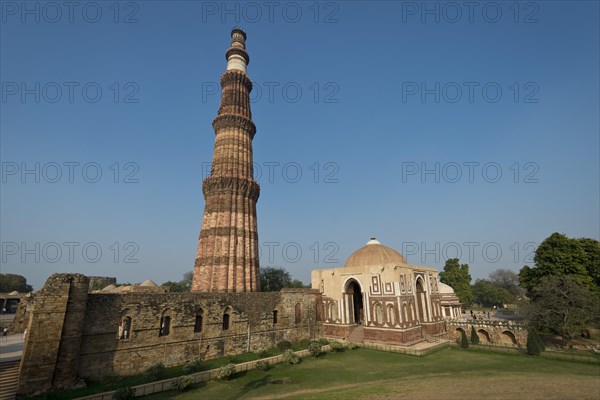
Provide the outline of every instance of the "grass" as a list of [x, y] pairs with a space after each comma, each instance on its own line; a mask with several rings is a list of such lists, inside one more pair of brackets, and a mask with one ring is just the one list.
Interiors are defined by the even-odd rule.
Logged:
[[494, 398], [561, 399], [566, 398], [597, 399], [600, 382], [600, 365], [591, 363], [559, 361], [526, 356], [453, 349], [444, 350], [425, 357], [417, 357], [364, 349], [326, 354], [316, 359], [307, 357], [298, 366], [279, 364], [267, 372], [255, 370], [236, 374], [231, 381], [210, 381], [197, 385], [195, 389], [187, 393], [167, 392], [148, 397], [148, 399], [279, 399], [387, 399], [404, 398], [433, 399], [471, 398]]
[[[205, 371], [221, 367], [230, 363], [241, 363], [277, 355], [284, 352], [275, 347], [257, 353], [251, 352], [238, 355], [203, 361], [200, 368], [197, 372]], [[92, 381], [87, 383], [86, 388], [69, 391], [56, 392], [52, 392], [33, 398], [40, 400], [69, 400], [94, 394], [114, 390], [101, 381]], [[130, 387], [142, 384], [147, 383], [143, 374], [121, 377], [121, 386], [128, 386]], [[185, 375], [183, 371], [183, 364], [181, 366], [166, 368], [164, 375], [161, 379], [167, 379]], [[309, 341], [303, 341], [292, 344], [293, 350], [304, 350], [308, 345]]]

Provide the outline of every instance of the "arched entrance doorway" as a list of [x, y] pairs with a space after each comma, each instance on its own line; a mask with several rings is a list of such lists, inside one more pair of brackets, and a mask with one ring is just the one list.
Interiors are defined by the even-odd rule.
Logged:
[[356, 280], [352, 279], [347, 282], [346, 287], [346, 293], [349, 297], [351, 311], [350, 316], [352, 319], [351, 323], [354, 323], [359, 325], [364, 323], [364, 313], [363, 296], [361, 288], [359, 283]]
[[423, 280], [419, 277], [416, 282], [416, 292], [418, 312], [420, 322], [428, 321], [428, 316], [425, 297], [426, 296], [423, 284]]

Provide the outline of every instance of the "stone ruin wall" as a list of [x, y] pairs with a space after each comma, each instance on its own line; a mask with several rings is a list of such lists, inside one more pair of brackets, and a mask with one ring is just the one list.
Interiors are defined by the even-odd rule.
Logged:
[[479, 338], [481, 344], [512, 345], [521, 346], [526, 346], [527, 336], [527, 329], [521, 322], [507, 321], [477, 320], [468, 321], [447, 320], [447, 340], [455, 341], [460, 338], [460, 330], [462, 329], [470, 340], [471, 333], [471, 327], [474, 326]]
[[34, 300], [34, 296], [33, 294], [30, 296], [22, 296], [16, 310], [14, 318], [9, 328], [10, 333], [23, 333], [28, 323], [30, 315], [30, 312], [33, 306]]
[[[273, 347], [281, 340], [294, 341], [313, 338], [321, 333], [315, 321], [315, 301], [318, 294], [310, 290], [295, 291], [260, 293], [226, 293], [112, 294], [90, 294], [89, 298], [78, 367], [78, 376], [87, 379], [98, 379], [112, 372], [122, 375], [140, 374], [153, 364], [161, 361], [166, 367], [180, 365], [197, 357], [210, 359]], [[119, 321], [124, 314], [133, 317], [130, 339], [118, 339]], [[170, 334], [166, 336], [159, 336], [161, 317], [167, 314], [171, 317]], [[194, 332], [196, 316], [200, 309], [203, 313], [202, 332]], [[230, 325], [228, 330], [223, 330], [223, 313], [230, 308]], [[295, 322], [295, 304], [301, 304], [302, 316], [300, 323]], [[278, 310], [277, 323], [273, 323], [273, 310]]]
[[[298, 341], [322, 336], [322, 325], [316, 321], [315, 303], [321, 297], [317, 291], [310, 289], [285, 289], [280, 292], [238, 293], [134, 293], [116, 294], [88, 293], [89, 282], [86, 276], [78, 274], [56, 274], [49, 278], [43, 289], [36, 294], [34, 307], [29, 320], [29, 332], [21, 363], [19, 394], [41, 393], [51, 388], [68, 388], [76, 384], [79, 378], [97, 380], [109, 374], [128, 375], [142, 373], [151, 365], [161, 362], [167, 367], [180, 365], [197, 357], [209, 359], [273, 347], [281, 340]], [[132, 320], [131, 336], [127, 339], [119, 339], [119, 324], [123, 316], [130, 316]], [[170, 335], [159, 336], [162, 315], [171, 316]], [[194, 332], [196, 316], [201, 308], [203, 315], [202, 332]], [[229, 330], [223, 330], [223, 313], [229, 308], [230, 319]], [[273, 320], [273, 310], [277, 310], [277, 324]], [[296, 313], [298, 303], [300, 308], [299, 320]]]

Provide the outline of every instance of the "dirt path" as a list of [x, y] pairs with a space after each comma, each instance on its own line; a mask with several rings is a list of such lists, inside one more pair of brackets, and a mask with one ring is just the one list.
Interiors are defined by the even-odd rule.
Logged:
[[[273, 395], [266, 397], [251, 397], [256, 400], [279, 399], [308, 399], [312, 398], [345, 399], [350, 397], [354, 399], [375, 400], [413, 399], [424, 400], [457, 399], [483, 399], [490, 400], [495, 399], [508, 400], [516, 399], [539, 400], [560, 400], [565, 399], [598, 400], [600, 391], [600, 378], [586, 377], [570, 377], [564, 378], [557, 376], [532, 373], [525, 376], [514, 374], [502, 374], [495, 376], [479, 376], [469, 377], [446, 374], [432, 375], [395, 381], [385, 380], [332, 386], [324, 389], [308, 389], [293, 391], [280, 395]], [[379, 393], [375, 394], [369, 389], [376, 387]]]

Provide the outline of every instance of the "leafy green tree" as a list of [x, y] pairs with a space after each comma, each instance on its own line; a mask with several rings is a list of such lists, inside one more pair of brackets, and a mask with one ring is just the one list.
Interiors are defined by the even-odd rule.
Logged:
[[523, 294], [523, 289], [519, 285], [519, 278], [517, 273], [509, 269], [497, 269], [489, 274], [489, 280], [491, 284], [497, 287], [502, 288], [509, 292], [513, 296], [519, 296]]
[[440, 281], [452, 287], [455, 293], [458, 297], [461, 303], [466, 304], [471, 304], [473, 301], [473, 295], [470, 284], [471, 280], [471, 276], [469, 272], [469, 268], [468, 264], [460, 264], [458, 258], [451, 259], [448, 259], [445, 264], [444, 269], [440, 274]]
[[287, 287], [292, 288], [305, 288], [310, 287], [306, 285], [301, 281], [297, 279], [293, 279]]
[[600, 255], [599, 242], [592, 239], [572, 239], [560, 233], [553, 233], [541, 243], [536, 250], [534, 260], [536, 266], [532, 268], [528, 266], [523, 267], [519, 273], [519, 281], [521, 286], [525, 288], [530, 299], [534, 294], [534, 288], [539, 285], [544, 277], [555, 276], [572, 276], [579, 284], [584, 285], [594, 291], [599, 291], [600, 287], [595, 282], [599, 274]]
[[265, 267], [260, 269], [260, 284], [262, 292], [267, 292], [278, 291], [285, 287], [291, 284], [292, 280], [290, 273], [284, 268], [269, 267]]
[[291, 275], [285, 268], [269, 267], [260, 268], [260, 280], [261, 290], [267, 292], [278, 291], [284, 288], [302, 288], [306, 287], [303, 282], [297, 279], [292, 279]]
[[532, 289], [532, 300], [524, 309], [533, 327], [545, 333], [554, 333], [562, 336], [564, 345], [569, 344], [573, 336], [582, 332], [592, 325], [598, 325], [600, 321], [600, 303], [598, 297], [588, 289], [586, 285], [582, 285], [575, 275], [563, 275], [561, 276], [549, 276], [542, 278], [540, 283]]
[[475, 302], [487, 307], [495, 306], [502, 307], [504, 304], [513, 302], [516, 297], [503, 287], [496, 286], [492, 282], [482, 279], [478, 279], [472, 287], [472, 291]]
[[193, 277], [193, 273], [194, 272], [190, 271], [183, 274], [183, 280], [176, 282], [168, 281], [162, 284], [162, 286], [166, 286], [170, 287], [170, 292], [187, 292], [191, 291], [192, 281]]
[[32, 286], [27, 284], [26, 278], [24, 276], [15, 274], [0, 274], [0, 292], [8, 292], [17, 291], [23, 293], [34, 291], [33, 290]]
[[474, 326], [472, 324], [471, 329], [471, 336], [470, 340], [471, 344], [475, 345], [479, 344], [480, 341]]
[[584, 250], [588, 257], [587, 263], [585, 265], [589, 275], [592, 279], [596, 287], [600, 289], [600, 242], [596, 240], [587, 238], [580, 238], [582, 239], [577, 239]]

